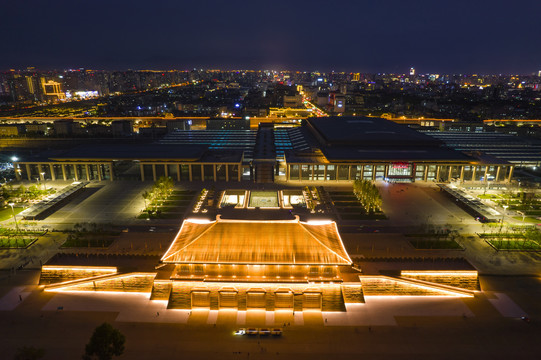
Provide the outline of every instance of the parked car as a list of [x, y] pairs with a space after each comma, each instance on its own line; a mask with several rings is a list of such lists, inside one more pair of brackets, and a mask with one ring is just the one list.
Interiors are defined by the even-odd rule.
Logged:
[[246, 330], [246, 334], [249, 335], [257, 335], [258, 333], [258, 329], [254, 328], [249, 328]]
[[235, 335], [245, 335], [246, 333], [246, 329], [242, 328], [239, 329], [234, 332]]

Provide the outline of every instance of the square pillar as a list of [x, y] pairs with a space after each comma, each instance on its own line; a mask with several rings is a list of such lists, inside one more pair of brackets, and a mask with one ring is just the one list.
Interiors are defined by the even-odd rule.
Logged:
[[90, 181], [89, 166], [88, 164], [85, 164], [86, 178], [87, 181]]
[[176, 165], [177, 169], [177, 181], [180, 182], [181, 180], [181, 176], [180, 169], [181, 171], [180, 164], [177, 163]]
[[21, 179], [21, 175], [19, 171], [17, 171], [21, 168], [19, 168], [19, 164], [14, 162], [13, 165], [13, 166], [15, 170], [15, 172], [16, 180], [20, 181]]
[[49, 164], [50, 171], [51, 175], [51, 180], [54, 181], [56, 180], [56, 176], [54, 171], [54, 167], [53, 164]]
[[113, 162], [111, 162], [109, 163], [110, 175], [110, 181], [113, 181], [114, 179], [113, 164]]
[[472, 178], [471, 181], [475, 181], [475, 177], [477, 168], [477, 166], [473, 166], [472, 174]]
[[501, 171], [501, 166], [497, 166], [496, 176], [495, 177], [495, 181], [497, 182], [499, 181], [500, 169]]
[[464, 179], [464, 165], [461, 166], [460, 179], [460, 183], [462, 183]]
[[192, 179], [192, 166], [194, 166], [190, 164], [188, 168], [189, 170], [189, 180], [191, 183]]
[[440, 169], [440, 165], [437, 165], [436, 174], [436, 182], [439, 182]]
[[67, 181], [67, 178], [65, 168], [65, 164], [61, 164], [61, 166], [63, 178], [64, 181]]
[[511, 181], [513, 173], [514, 167], [515, 166], [511, 166], [510, 169], [509, 177], [506, 180], [506, 182], [510, 183], [509, 182]]
[[229, 182], [229, 171], [228, 173], [229, 164], [227, 164], [226, 163], [225, 168], [226, 182]]
[[153, 181], [156, 181], [157, 180], [156, 175], [156, 164], [153, 163], [152, 165]]
[[144, 166], [144, 164], [142, 163], [140, 163], [140, 167], [141, 181], [145, 181]]
[[213, 166], [213, 174], [214, 180], [216, 183], [217, 179], [217, 168], [216, 170], [217, 165], [215, 164], [211, 165]]
[[31, 175], [30, 168], [30, 164], [25, 164], [26, 167], [27, 177], [28, 180], [31, 181]]

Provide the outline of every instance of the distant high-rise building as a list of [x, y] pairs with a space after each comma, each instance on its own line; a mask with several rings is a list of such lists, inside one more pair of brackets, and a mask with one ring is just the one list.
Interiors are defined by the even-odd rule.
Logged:
[[58, 82], [51, 80], [46, 81], [46, 80], [43, 76], [41, 79], [41, 83], [44, 95], [47, 97], [50, 97], [58, 99], [63, 99], [65, 98], [65, 94], [61, 91], [61, 84]]
[[410, 69], [409, 75], [410, 73], [410, 76], [414, 76], [415, 74], [415, 69], [416, 68], [412, 67]]
[[541, 76], [541, 70], [539, 70], [538, 75], [540, 78]]
[[360, 73], [355, 73], [354, 72], [352, 81], [360, 81]]

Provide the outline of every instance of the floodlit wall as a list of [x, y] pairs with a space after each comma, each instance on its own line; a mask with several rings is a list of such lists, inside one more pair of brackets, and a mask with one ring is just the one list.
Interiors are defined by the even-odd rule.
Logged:
[[223, 283], [191, 282], [173, 281], [168, 308], [179, 309], [206, 308], [213, 310], [232, 308], [239, 310], [260, 309], [271, 311], [282, 309], [288, 309], [299, 311], [310, 308], [325, 311], [346, 311], [341, 286], [337, 284], [280, 284], [258, 283]]
[[64, 282], [89, 278], [106, 275], [111, 275], [117, 273], [117, 267], [95, 267], [59, 266], [43, 266], [42, 269], [39, 284], [41, 285], [56, 284]]
[[417, 280], [445, 285], [458, 288], [476, 291], [480, 290], [477, 271], [401, 271], [401, 277], [403, 278]]

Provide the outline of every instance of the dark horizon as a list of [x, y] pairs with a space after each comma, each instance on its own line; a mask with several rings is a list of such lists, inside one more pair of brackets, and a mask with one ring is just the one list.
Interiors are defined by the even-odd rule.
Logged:
[[52, 3], [30, 0], [26, 2], [9, 2], [1, 6], [4, 14], [9, 14], [0, 25], [0, 30], [5, 34], [0, 69], [22, 69], [31, 66], [41, 69], [57, 69], [82, 68], [112, 70], [117, 69], [191, 69], [195, 67], [209, 69], [258, 69], [302, 71], [381, 73], [404, 74], [413, 66], [421, 74], [536, 74], [541, 68], [541, 39], [537, 26], [541, 3], [533, 0], [519, 0], [512, 3], [498, 0], [486, 5], [463, 0], [436, 2], [418, 1], [411, 3], [395, 0], [375, 4], [349, 1], [334, 5], [322, 1], [290, 2], [279, 0], [271, 5], [241, 1], [220, 2], [215, 0], [186, 3], [149, 2], [141, 0], [111, 2], [97, 0], [90, 4], [77, 4], [63, 0]]

